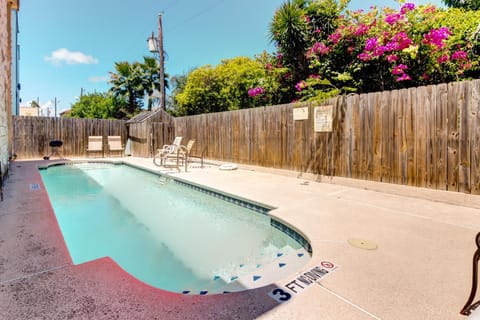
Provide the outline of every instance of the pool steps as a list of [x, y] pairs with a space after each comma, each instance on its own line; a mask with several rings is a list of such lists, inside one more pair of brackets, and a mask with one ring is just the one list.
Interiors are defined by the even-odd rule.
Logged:
[[[275, 261], [257, 268], [256, 266], [249, 266], [254, 270], [237, 278], [233, 274], [230, 279], [225, 279], [219, 276], [213, 278], [211, 284], [206, 286], [201, 291], [194, 291], [187, 289], [183, 290], [183, 294], [198, 295], [223, 294], [257, 288], [268, 285], [279, 279], [285, 278], [297, 272], [303, 266], [307, 264], [310, 259], [310, 255], [302, 248], [286, 254], [283, 254], [280, 250]], [[223, 284], [219, 288], [219, 281]]]

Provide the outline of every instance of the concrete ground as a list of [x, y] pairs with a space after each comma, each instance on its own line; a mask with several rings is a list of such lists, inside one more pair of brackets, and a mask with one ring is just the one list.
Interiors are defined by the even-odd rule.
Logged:
[[[476, 248], [474, 238], [480, 227], [480, 197], [454, 193], [337, 178], [320, 182], [318, 177], [285, 171], [243, 166], [239, 170], [221, 171], [214, 164], [201, 169], [196, 165], [187, 172], [169, 172], [174, 176], [275, 207], [271, 214], [302, 233], [312, 244], [313, 254], [309, 264], [294, 274], [266, 287], [232, 294], [205, 296], [185, 296], [164, 291], [146, 285], [129, 276], [109, 257], [74, 266], [67, 250], [37, 168], [47, 161], [12, 162], [11, 172], [4, 189], [5, 201], [0, 202], [0, 319], [297, 319], [463, 319], [459, 314], [470, 292], [472, 256]], [[301, 274], [328, 261], [339, 268], [296, 294], [286, 303], [280, 304], [267, 295], [275, 289], [287, 290], [285, 286]], [[150, 159], [124, 158], [125, 162], [159, 171]], [[371, 250], [356, 247], [354, 243], [375, 247]]]

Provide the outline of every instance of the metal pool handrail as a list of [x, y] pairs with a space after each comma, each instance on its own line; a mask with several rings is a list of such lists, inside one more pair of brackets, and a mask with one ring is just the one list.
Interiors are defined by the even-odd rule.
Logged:
[[480, 305], [480, 300], [472, 304], [473, 300], [475, 297], [477, 289], [478, 277], [478, 263], [480, 259], [480, 231], [476, 236], [476, 240], [477, 249], [474, 254], [473, 257], [472, 283], [470, 295], [465, 305], [460, 312], [463, 315], [467, 316]]

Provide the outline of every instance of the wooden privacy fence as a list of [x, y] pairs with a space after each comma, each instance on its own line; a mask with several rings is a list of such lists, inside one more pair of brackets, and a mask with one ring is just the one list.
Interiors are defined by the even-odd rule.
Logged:
[[197, 150], [206, 149], [206, 158], [334, 176], [345, 177], [477, 194], [480, 194], [480, 80], [471, 81], [334, 98], [321, 105], [333, 105], [333, 132], [314, 132], [314, 105], [309, 105], [309, 119], [293, 121], [293, 105], [286, 105], [176, 118], [175, 123], [176, 134], [187, 139], [196, 139]]
[[19, 159], [38, 159], [50, 153], [49, 141], [54, 140], [63, 140], [62, 153], [64, 157], [83, 157], [87, 156], [86, 150], [88, 143], [88, 136], [104, 136], [104, 150], [106, 150], [107, 136], [121, 136], [124, 145], [126, 141], [127, 133], [125, 121], [118, 120], [85, 119], [63, 118], [35, 117], [13, 116], [13, 151]]

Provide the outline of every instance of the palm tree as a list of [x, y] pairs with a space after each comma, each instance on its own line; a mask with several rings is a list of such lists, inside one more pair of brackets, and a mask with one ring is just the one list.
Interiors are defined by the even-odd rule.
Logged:
[[[141, 64], [143, 73], [143, 77], [142, 81], [144, 90], [148, 100], [148, 110], [150, 111], [154, 103], [159, 101], [159, 97], [154, 95], [155, 91], [160, 91], [159, 88], [159, 63], [155, 58], [151, 57], [144, 57], [144, 62]], [[168, 74], [164, 74], [165, 88], [169, 88], [168, 81]]]
[[141, 65], [143, 73], [142, 84], [144, 91], [148, 98], [148, 110], [151, 111], [154, 101], [158, 100], [158, 97], [153, 96], [154, 92], [159, 89], [159, 65], [156, 59], [152, 57], [143, 57], [144, 61]]
[[276, 12], [270, 26], [270, 38], [278, 47], [280, 52], [283, 56], [282, 60], [292, 69], [295, 80], [305, 79], [307, 70], [307, 62], [305, 54], [309, 46], [309, 37], [308, 26], [304, 11], [305, 1], [286, 1]]
[[137, 113], [143, 105], [144, 86], [143, 85], [143, 72], [141, 64], [137, 62], [131, 63], [124, 61], [115, 63], [115, 68], [116, 72], [111, 72], [110, 75], [111, 78], [109, 82], [112, 84], [111, 91], [115, 97], [126, 102], [127, 103], [126, 110], [127, 115], [131, 116]]

